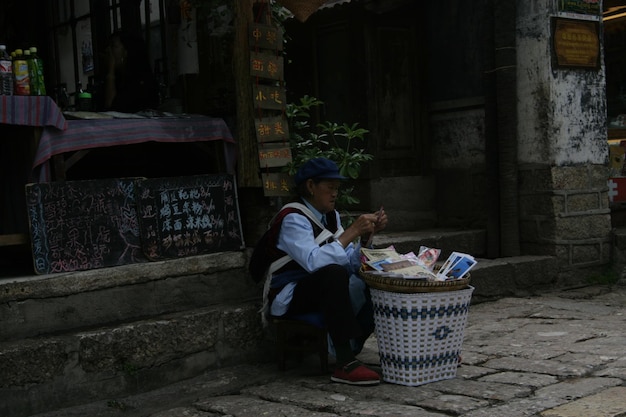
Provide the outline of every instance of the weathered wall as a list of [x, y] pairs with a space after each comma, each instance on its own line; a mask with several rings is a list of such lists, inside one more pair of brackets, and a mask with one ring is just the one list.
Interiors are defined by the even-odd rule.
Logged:
[[521, 246], [524, 254], [554, 255], [559, 259], [560, 278], [563, 284], [572, 284], [584, 280], [589, 273], [588, 269], [607, 263], [610, 258], [610, 211], [608, 207], [607, 182], [608, 150], [606, 120], [605, 70], [603, 65], [598, 69], [558, 69], [552, 60], [551, 17], [557, 13], [551, 0], [521, 1], [517, 3], [517, 13], [518, 141]]
[[599, 70], [589, 69], [570, 69], [556, 68], [552, 62], [551, 16], [555, 13], [551, 0], [539, 0], [531, 2], [518, 1], [517, 20], [518, 98], [518, 113], [520, 122], [518, 126], [518, 155], [520, 163], [541, 163], [559, 166], [575, 164], [606, 164], [608, 157], [608, 152], [606, 115], [605, 70], [603, 64]]

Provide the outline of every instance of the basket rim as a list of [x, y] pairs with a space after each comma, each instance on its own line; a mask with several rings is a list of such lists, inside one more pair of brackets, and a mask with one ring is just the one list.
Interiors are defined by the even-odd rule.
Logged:
[[434, 292], [443, 291], [451, 291], [465, 289], [469, 286], [471, 278], [469, 273], [459, 279], [443, 281], [430, 281], [419, 279], [414, 279], [396, 278], [383, 275], [372, 274], [362, 269], [359, 272], [364, 281], [372, 288], [393, 292], [408, 293]]

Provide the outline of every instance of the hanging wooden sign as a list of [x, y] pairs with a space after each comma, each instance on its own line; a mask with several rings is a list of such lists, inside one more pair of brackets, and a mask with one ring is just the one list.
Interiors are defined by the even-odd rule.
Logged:
[[281, 29], [272, 26], [260, 24], [251, 24], [249, 34], [249, 43], [251, 48], [255, 49], [259, 48], [264, 49], [268, 49], [276, 51], [283, 51], [283, 34]]
[[259, 109], [278, 110], [283, 110], [286, 106], [286, 94], [284, 88], [277, 86], [255, 85], [254, 84], [253, 89], [255, 108]]
[[259, 52], [250, 52], [250, 72], [253, 77], [258, 77], [267, 79], [280, 81], [284, 79], [283, 62], [283, 56], [277, 56], [273, 53]]
[[270, 197], [275, 196], [279, 196], [286, 197], [292, 195], [292, 189], [294, 185], [292, 177], [286, 173], [280, 172], [282, 173], [262, 173], [262, 177], [264, 190], [264, 195]]
[[289, 143], [289, 135], [288, 122], [284, 115], [286, 107], [286, 92], [282, 82], [284, 78], [284, 60], [280, 53], [283, 49], [283, 36], [282, 29], [266, 24], [254, 23], [249, 26], [250, 64], [250, 74], [253, 81], [253, 94], [254, 106], [258, 113], [255, 119], [255, 126], [259, 164], [261, 169], [264, 195], [268, 197], [287, 197], [292, 195], [293, 180], [286, 172], [278, 172], [292, 161], [292, 155]]
[[291, 148], [287, 145], [277, 143], [271, 144], [268, 143], [260, 146], [258, 152], [260, 165], [261, 169], [266, 168], [282, 167], [285, 166], [292, 161], [292, 157]]
[[288, 123], [285, 117], [281, 116], [274, 116], [272, 117], [265, 117], [261, 119], [255, 119], [255, 127], [257, 140], [259, 143], [276, 142], [284, 142], [288, 141], [289, 135], [289, 130]]

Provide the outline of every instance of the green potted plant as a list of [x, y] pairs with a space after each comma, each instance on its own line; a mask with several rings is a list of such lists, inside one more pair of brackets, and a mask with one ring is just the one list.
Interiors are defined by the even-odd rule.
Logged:
[[[286, 115], [289, 121], [290, 141], [292, 152], [292, 161], [287, 167], [289, 173], [293, 175], [301, 165], [310, 159], [318, 157], [325, 157], [336, 162], [342, 175], [352, 179], [358, 179], [363, 163], [373, 159], [373, 155], [365, 152], [364, 148], [357, 146], [364, 142], [368, 130], [358, 126], [358, 122], [350, 125], [346, 123], [340, 124], [329, 121], [318, 123], [315, 127], [311, 126], [311, 110], [323, 104], [322, 100], [306, 95], [299, 99], [299, 102], [287, 104]], [[353, 185], [341, 188], [337, 203], [339, 208], [344, 210], [353, 205], [359, 203], [359, 199], [352, 195], [354, 189]]]

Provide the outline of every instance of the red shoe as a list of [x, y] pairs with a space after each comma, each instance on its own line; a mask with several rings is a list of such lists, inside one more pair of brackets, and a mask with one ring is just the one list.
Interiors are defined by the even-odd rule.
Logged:
[[341, 367], [336, 369], [331, 377], [331, 381], [353, 385], [376, 385], [380, 383], [380, 378], [379, 374], [361, 364], [359, 361], [355, 360]]

